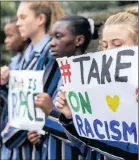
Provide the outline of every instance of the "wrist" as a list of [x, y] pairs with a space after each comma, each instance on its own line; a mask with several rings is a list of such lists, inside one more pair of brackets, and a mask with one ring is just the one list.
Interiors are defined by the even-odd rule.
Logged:
[[66, 126], [67, 125], [71, 124], [72, 123], [72, 119], [73, 118], [69, 119], [63, 114], [61, 114], [59, 118], [59, 119], [62, 124]]
[[65, 116], [68, 120], [72, 120], [72, 114], [70, 115], [65, 115]]

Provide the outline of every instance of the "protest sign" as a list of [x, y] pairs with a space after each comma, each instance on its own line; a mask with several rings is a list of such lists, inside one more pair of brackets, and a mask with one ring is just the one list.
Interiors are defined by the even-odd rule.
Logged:
[[26, 130], [34, 130], [41, 131], [45, 123], [45, 114], [41, 109], [36, 106], [35, 105], [35, 98], [38, 93], [42, 93], [43, 91], [43, 71], [10, 71], [9, 84], [8, 104], [8, 116], [10, 124], [15, 127], [19, 129]]
[[105, 140], [127, 142], [135, 144], [139, 143], [138, 142], [138, 104], [136, 101], [136, 97], [135, 90], [138, 85], [138, 47], [124, 47], [120, 48], [114, 49], [108, 51], [104, 51], [93, 53], [89, 53], [84, 55], [67, 58], [65, 57], [57, 60], [60, 68], [63, 80], [66, 93], [66, 98], [72, 112], [74, 124], [77, 131], [80, 136], [92, 139]]

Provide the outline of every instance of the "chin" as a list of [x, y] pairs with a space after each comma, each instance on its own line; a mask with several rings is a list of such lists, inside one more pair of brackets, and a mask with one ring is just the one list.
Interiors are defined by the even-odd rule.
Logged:
[[21, 37], [24, 39], [27, 39], [28, 37], [25, 33], [21, 33]]
[[24, 38], [26, 36], [23, 34], [21, 34], [21, 37]]
[[51, 55], [56, 59], [61, 57], [58, 55]]
[[51, 55], [54, 57], [58, 57], [59, 56], [58, 52], [51, 52]]
[[5, 48], [10, 52], [13, 52], [12, 48], [8, 47]]

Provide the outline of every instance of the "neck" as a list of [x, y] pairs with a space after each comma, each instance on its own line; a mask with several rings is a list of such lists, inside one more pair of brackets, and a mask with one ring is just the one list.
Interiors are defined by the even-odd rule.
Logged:
[[77, 49], [75, 53], [75, 57], [76, 56], [84, 54], [80, 49]]
[[41, 37], [42, 39], [45, 34], [46, 34], [44, 30], [41, 30], [39, 31], [31, 37], [32, 43], [34, 47], [41, 39]]
[[26, 40], [26, 42], [24, 42], [24, 43], [20, 49], [20, 52], [23, 53], [24, 53], [30, 43], [30, 40]]

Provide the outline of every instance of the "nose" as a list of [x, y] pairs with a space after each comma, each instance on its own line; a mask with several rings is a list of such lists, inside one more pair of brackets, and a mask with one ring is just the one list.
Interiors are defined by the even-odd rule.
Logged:
[[53, 46], [54, 48], [56, 44], [54, 39], [53, 37], [50, 43], [51, 49]]
[[8, 42], [8, 38], [4, 38], [6, 39], [4, 41], [6, 45]]
[[109, 50], [115, 48], [113, 45], [109, 45], [107, 48], [107, 50]]
[[19, 18], [16, 23], [17, 26], [20, 26], [21, 25], [21, 21], [20, 23]]

